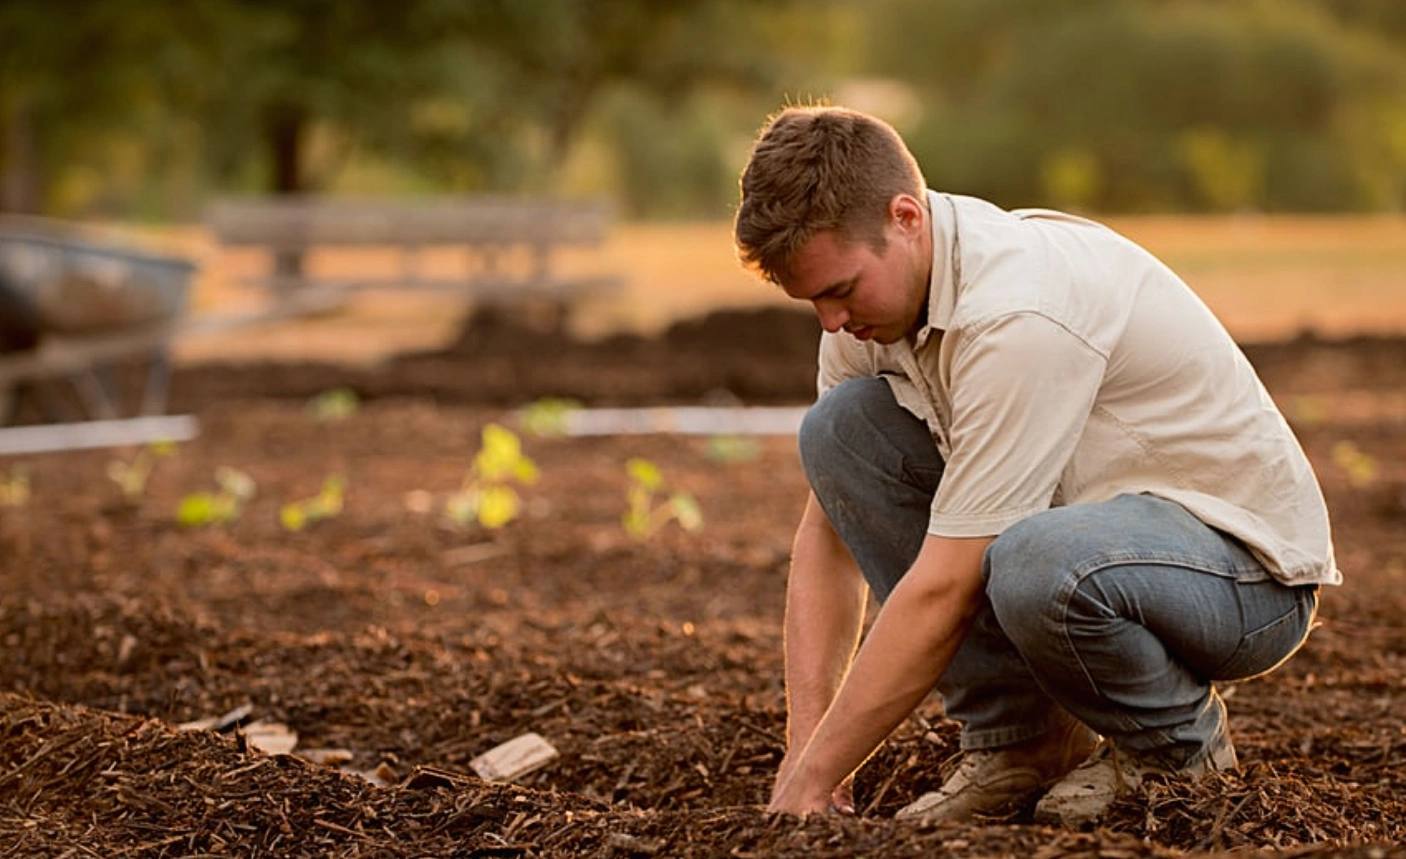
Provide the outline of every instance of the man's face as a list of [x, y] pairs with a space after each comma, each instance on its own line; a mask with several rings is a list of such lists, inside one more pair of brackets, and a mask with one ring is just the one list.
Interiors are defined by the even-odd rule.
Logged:
[[791, 276], [783, 287], [790, 297], [811, 302], [824, 329], [832, 333], [844, 330], [860, 341], [872, 339], [884, 345], [894, 343], [918, 328], [925, 315], [928, 283], [931, 264], [931, 242], [921, 240], [929, 234], [924, 209], [910, 197], [903, 196], [895, 199], [906, 202], [885, 227], [886, 247], [878, 252], [865, 240], [848, 241], [833, 230], [819, 232], [796, 252], [790, 262]]

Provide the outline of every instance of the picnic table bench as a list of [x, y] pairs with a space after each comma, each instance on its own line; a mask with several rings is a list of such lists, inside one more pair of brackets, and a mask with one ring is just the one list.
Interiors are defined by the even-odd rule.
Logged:
[[[247, 198], [218, 201], [208, 209], [206, 223], [222, 247], [255, 247], [267, 251], [271, 264], [254, 282], [283, 298], [299, 297], [307, 306], [319, 306], [361, 289], [400, 288], [457, 292], [487, 302], [511, 304], [544, 299], [566, 310], [578, 298], [617, 286], [620, 279], [610, 276], [563, 278], [553, 270], [554, 259], [562, 248], [598, 246], [605, 239], [610, 220], [608, 208], [600, 204], [483, 196], [404, 200], [336, 199], [312, 197]], [[307, 254], [319, 247], [381, 246], [398, 250], [399, 270], [390, 274], [320, 275], [305, 264]], [[431, 275], [421, 267], [421, 250], [448, 247], [463, 248], [465, 262], [458, 273]]]

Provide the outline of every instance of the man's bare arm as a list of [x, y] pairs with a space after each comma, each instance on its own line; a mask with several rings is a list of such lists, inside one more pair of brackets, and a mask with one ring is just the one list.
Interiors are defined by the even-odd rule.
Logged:
[[833, 786], [850, 775], [923, 699], [946, 668], [962, 640], [979, 601], [982, 587], [981, 559], [992, 538], [958, 539], [928, 536], [914, 564], [885, 604], [836, 696], [799, 757], [793, 761], [773, 796], [771, 810], [802, 814], [825, 809]]
[[867, 587], [849, 552], [833, 528], [815, 496], [811, 493], [795, 538], [786, 596], [784, 653], [788, 717], [787, 734], [788, 758], [803, 750], [842, 683], [855, 652], [864, 615]]

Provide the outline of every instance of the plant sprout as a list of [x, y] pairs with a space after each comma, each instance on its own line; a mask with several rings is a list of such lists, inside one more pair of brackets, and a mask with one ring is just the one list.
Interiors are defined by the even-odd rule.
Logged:
[[308, 409], [319, 422], [333, 422], [343, 420], [355, 414], [359, 408], [359, 398], [355, 391], [349, 388], [342, 387], [326, 391], [313, 398], [308, 404]]
[[31, 497], [31, 487], [28, 472], [23, 466], [17, 466], [7, 473], [0, 475], [0, 507], [15, 508], [23, 508], [27, 506]]
[[1334, 463], [1345, 472], [1349, 483], [1354, 489], [1361, 489], [1370, 485], [1377, 477], [1378, 467], [1375, 459], [1362, 451], [1350, 441], [1340, 441], [1333, 446], [1331, 453]]
[[345, 479], [341, 474], [333, 474], [325, 480], [319, 493], [314, 497], [284, 504], [280, 510], [280, 522], [287, 531], [299, 531], [311, 523], [336, 516], [342, 512], [344, 501]]
[[755, 460], [760, 454], [760, 446], [755, 439], [736, 435], [715, 435], [709, 437], [706, 450], [706, 455], [708, 459], [725, 464], [743, 463]]
[[214, 492], [196, 492], [181, 499], [177, 512], [177, 522], [183, 526], [193, 527], [224, 523], [238, 519], [244, 504], [254, 496], [256, 489], [253, 479], [244, 472], [229, 467], [221, 466], [216, 471], [215, 476], [218, 490]]
[[124, 499], [129, 504], [134, 504], [144, 495], [147, 483], [158, 460], [172, 455], [175, 451], [175, 444], [169, 441], [158, 441], [139, 449], [130, 461], [113, 460], [108, 463], [107, 475], [120, 489]]
[[539, 474], [536, 464], [522, 453], [520, 440], [514, 433], [498, 424], [490, 423], [482, 431], [482, 445], [462, 483], [461, 488], [446, 499], [444, 511], [451, 522], [462, 527], [476, 520], [483, 527], [491, 529], [502, 527], [517, 517], [521, 506], [519, 497], [511, 482], [529, 485], [535, 482]]
[[581, 403], [575, 399], [547, 397], [535, 401], [519, 412], [519, 421], [528, 432], [538, 436], [561, 436], [566, 434], [570, 415], [581, 408]]
[[627, 509], [622, 518], [624, 529], [637, 540], [648, 539], [671, 520], [676, 520], [685, 530], [696, 531], [702, 527], [703, 522], [700, 508], [691, 494], [679, 492], [672, 493], [661, 503], [656, 503], [656, 497], [665, 491], [662, 473], [654, 463], [641, 458], [631, 458], [625, 465], [631, 482], [627, 490]]

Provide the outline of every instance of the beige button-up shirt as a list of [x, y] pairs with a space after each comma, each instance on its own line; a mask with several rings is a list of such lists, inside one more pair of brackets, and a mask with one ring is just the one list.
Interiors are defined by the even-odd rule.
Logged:
[[1004, 210], [979, 199], [928, 191], [933, 233], [933, 263], [926, 321], [912, 343], [861, 342], [844, 333], [823, 334], [819, 353], [819, 393], [850, 377], [881, 376], [889, 382], [900, 405], [925, 421], [947, 466], [932, 505], [928, 533], [953, 537], [996, 536], [1015, 522], [1053, 506], [1104, 501], [1124, 493], [1148, 493], [1179, 503], [1202, 521], [1242, 540], [1274, 577], [1289, 584], [1339, 583], [1326, 506], [1310, 463], [1249, 363], [1217, 319], [1181, 279], [1149, 253], [1101, 224], [1050, 210]]

